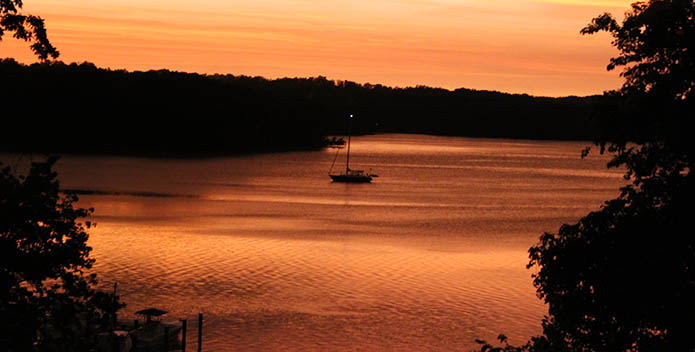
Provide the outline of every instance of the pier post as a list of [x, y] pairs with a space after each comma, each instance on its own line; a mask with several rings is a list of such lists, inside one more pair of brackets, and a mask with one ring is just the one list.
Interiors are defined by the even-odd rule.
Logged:
[[201, 313], [199, 313], [198, 318], [198, 352], [202, 352], [202, 340], [203, 322], [203, 314]]
[[182, 338], [181, 342], [182, 346], [182, 350], [180, 351], [185, 352], [186, 350], [186, 345], [187, 325], [187, 320], [183, 319], [182, 321], [181, 319], [182, 326], [182, 330], [181, 328], [182, 334]]
[[112, 339], [112, 350], [113, 352], [117, 352], [119, 351], [120, 343], [118, 336], [114, 334], [111, 335]]
[[162, 351], [167, 352], [168, 350], [169, 331], [169, 327], [165, 325], [164, 330], [164, 336], [163, 347]]

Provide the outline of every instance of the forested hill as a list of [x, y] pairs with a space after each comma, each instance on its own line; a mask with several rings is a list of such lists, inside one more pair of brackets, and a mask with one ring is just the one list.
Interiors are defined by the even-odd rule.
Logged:
[[534, 139], [591, 139], [592, 132], [587, 123], [593, 105], [600, 97], [545, 98], [463, 89], [453, 91], [426, 87], [398, 88], [318, 78], [266, 79], [259, 77], [181, 73], [165, 70], [142, 72], [102, 69], [88, 63], [67, 65], [60, 62], [24, 65], [6, 58], [0, 62], [0, 99], [2, 119], [0, 149], [6, 151], [27, 151], [159, 155], [219, 155], [252, 152], [320, 148], [326, 135], [346, 134], [348, 114], [356, 115], [354, 133], [382, 133], [389, 132]]

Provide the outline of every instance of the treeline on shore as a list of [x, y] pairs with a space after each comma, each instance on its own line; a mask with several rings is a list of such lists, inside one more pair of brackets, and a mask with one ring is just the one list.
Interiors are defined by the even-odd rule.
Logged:
[[598, 96], [553, 98], [464, 89], [450, 90], [420, 86], [403, 88], [329, 80], [323, 77], [270, 79], [259, 77], [224, 75], [207, 75], [160, 70], [148, 72], [102, 69], [90, 63], [66, 64], [59, 62], [24, 65], [9, 58], [0, 61], [0, 96], [2, 116], [0, 147], [3, 151], [146, 155], [222, 155], [253, 152], [314, 149], [324, 145], [326, 136], [346, 134], [348, 114], [355, 114], [353, 133], [415, 133], [457, 136], [532, 139], [586, 140], [595, 135], [589, 119], [593, 106], [603, 98]]

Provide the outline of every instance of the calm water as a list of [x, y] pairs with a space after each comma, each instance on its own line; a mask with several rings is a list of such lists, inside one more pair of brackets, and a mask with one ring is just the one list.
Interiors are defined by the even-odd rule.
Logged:
[[[151, 306], [167, 309], [169, 318], [194, 320], [198, 312], [205, 314], [204, 347], [206, 351], [247, 350], [471, 350], [477, 337], [491, 340], [502, 331], [518, 344], [538, 332], [545, 307], [536, 297], [527, 263], [527, 250], [544, 231], [556, 231], [562, 223], [574, 221], [616, 195], [622, 173], [605, 169], [605, 158], [579, 159], [584, 143], [510, 141], [402, 135], [379, 135], [353, 138], [353, 168], [371, 169], [380, 175], [372, 184], [333, 184], [327, 175], [335, 150], [199, 160], [155, 160], [131, 158], [64, 157], [58, 164], [63, 187], [99, 191], [96, 195], [81, 196], [80, 206], [95, 208], [94, 219], [98, 224], [89, 237], [101, 282], [108, 287], [117, 281], [121, 297], [129, 304], [120, 316], [132, 320], [134, 311]], [[195, 323], [191, 326], [189, 350], [195, 348]]]

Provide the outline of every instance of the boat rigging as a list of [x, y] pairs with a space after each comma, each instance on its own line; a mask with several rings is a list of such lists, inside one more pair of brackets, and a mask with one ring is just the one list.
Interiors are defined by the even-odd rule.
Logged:
[[336, 174], [332, 174], [332, 169], [336, 159], [337, 159], [337, 152], [330, 170], [329, 171], [329, 175], [334, 182], [353, 183], [366, 183], [371, 182], [374, 177], [378, 177], [378, 175], [367, 172], [363, 170], [356, 170], [350, 169], [349, 163], [350, 163], [351, 132], [353, 115], [349, 114], [349, 120], [348, 137], [347, 148], [346, 167], [344, 173]]

